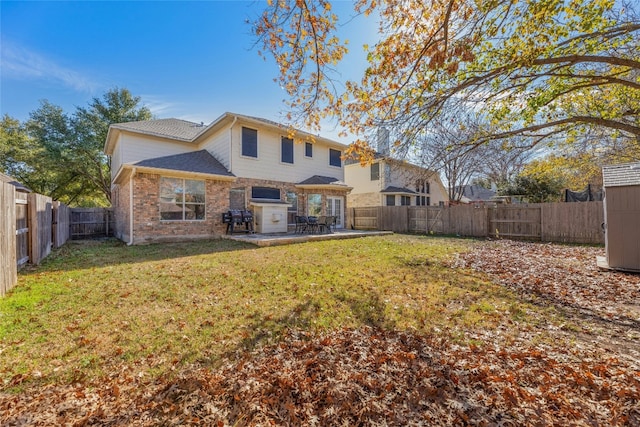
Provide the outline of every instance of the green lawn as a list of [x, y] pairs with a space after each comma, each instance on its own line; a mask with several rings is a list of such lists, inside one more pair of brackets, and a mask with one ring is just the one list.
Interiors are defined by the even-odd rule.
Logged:
[[[5, 390], [41, 383], [63, 383], [98, 378], [122, 366], [134, 364], [142, 376], [163, 377], [188, 366], [215, 367], [241, 353], [275, 341], [289, 328], [313, 332], [366, 325], [390, 329], [442, 334], [462, 343], [468, 343], [467, 333], [499, 327], [503, 331], [497, 340], [515, 340], [522, 331], [538, 327], [540, 323], [557, 324], [564, 322], [555, 310], [528, 304], [503, 287], [490, 283], [479, 273], [446, 267], [445, 262], [459, 252], [473, 250], [474, 240], [396, 235], [320, 242], [265, 248], [224, 240], [128, 247], [117, 241], [97, 242], [71, 242], [53, 253], [41, 266], [21, 271], [18, 286], [0, 301], [0, 370]], [[538, 340], [550, 339], [541, 331]]]

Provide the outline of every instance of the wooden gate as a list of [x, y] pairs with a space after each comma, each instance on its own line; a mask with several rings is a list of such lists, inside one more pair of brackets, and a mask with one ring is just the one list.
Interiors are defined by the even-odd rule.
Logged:
[[534, 207], [530, 206], [503, 205], [488, 209], [488, 221], [489, 227], [488, 232], [489, 236], [497, 238], [502, 237], [512, 239], [541, 240], [541, 221], [542, 207], [538, 206]]

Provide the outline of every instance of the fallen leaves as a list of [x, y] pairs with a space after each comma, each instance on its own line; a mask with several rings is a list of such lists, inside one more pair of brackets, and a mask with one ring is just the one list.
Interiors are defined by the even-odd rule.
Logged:
[[[538, 342], [533, 339], [495, 340], [495, 331], [467, 332], [465, 345], [445, 331], [422, 334], [415, 332], [366, 327], [327, 331], [318, 335], [298, 330], [288, 331], [278, 343], [253, 350], [215, 370], [198, 365], [156, 378], [138, 374], [154, 361], [146, 359], [114, 366], [111, 373], [97, 380], [83, 377], [68, 384], [47, 384], [47, 377], [24, 383], [19, 375], [4, 386], [15, 387], [13, 392], [0, 391], [0, 425], [215, 425], [219, 426], [322, 425], [588, 425], [629, 426], [640, 425], [640, 370], [638, 358], [638, 295], [640, 276], [597, 271], [594, 258], [602, 249], [502, 241], [478, 244], [474, 251], [459, 256], [453, 267], [469, 267], [486, 272], [497, 281], [526, 298], [565, 309], [569, 319], [585, 328], [566, 341], [568, 332], [557, 326], [552, 332], [563, 340]], [[613, 338], [603, 331], [605, 327], [620, 335]], [[523, 337], [531, 337], [537, 332], [532, 328]]]
[[292, 332], [279, 344], [256, 350], [242, 359], [216, 370], [198, 369], [183, 372], [175, 379], [147, 383], [134, 375], [135, 369], [124, 369], [108, 378], [85, 385], [49, 386], [15, 396], [0, 394], [3, 425], [31, 424], [130, 425], [413, 425], [635, 425], [640, 422], [640, 371], [615, 358], [604, 358], [598, 351], [586, 352], [562, 348], [543, 352], [534, 347], [515, 346], [508, 348], [457, 345], [440, 335], [423, 336], [408, 332], [389, 331], [365, 327], [355, 330], [338, 330], [314, 337], [302, 332]]
[[603, 255], [602, 248], [548, 244], [542, 244], [502, 240], [479, 245], [472, 251], [459, 256], [459, 261], [454, 266], [470, 267], [490, 274], [497, 278], [499, 282], [521, 293], [538, 296], [554, 303], [596, 314], [605, 318], [616, 319], [629, 324], [640, 321], [640, 275], [609, 271], [599, 271], [596, 264], [596, 255]]

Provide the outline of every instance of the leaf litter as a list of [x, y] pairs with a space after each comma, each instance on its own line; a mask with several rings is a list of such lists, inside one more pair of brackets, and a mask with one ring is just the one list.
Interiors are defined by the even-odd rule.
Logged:
[[[98, 380], [86, 379], [71, 383], [29, 387], [16, 394], [0, 391], [0, 425], [138, 425], [211, 425], [215, 426], [328, 425], [428, 425], [533, 426], [543, 425], [640, 426], [640, 370], [637, 357], [638, 341], [633, 334], [638, 332], [638, 276], [597, 271], [594, 258], [602, 249], [501, 241], [480, 244], [472, 251], [458, 256], [451, 267], [480, 270], [529, 299], [561, 308], [585, 328], [580, 331], [554, 331], [565, 334], [575, 333], [575, 345], [540, 343], [525, 339], [491, 345], [458, 342], [446, 333], [423, 333], [366, 327], [328, 331], [316, 334], [291, 329], [279, 343], [255, 349], [216, 369], [194, 366], [172, 375], [153, 379], [138, 374], [135, 362], [115, 366], [110, 375]], [[469, 333], [480, 342], [491, 342], [491, 331]], [[618, 336], [600, 339], [604, 327], [610, 326]]]

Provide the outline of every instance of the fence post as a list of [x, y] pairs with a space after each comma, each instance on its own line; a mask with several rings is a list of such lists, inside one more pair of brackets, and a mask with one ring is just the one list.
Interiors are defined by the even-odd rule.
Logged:
[[544, 208], [545, 204], [543, 203], [544, 204], [540, 204], [540, 241], [543, 242], [544, 242], [544, 218], [545, 212]]
[[0, 296], [4, 296], [17, 282], [16, 236], [16, 210], [15, 187], [9, 183], [0, 182]]
[[37, 204], [36, 193], [31, 193], [27, 195], [28, 226], [29, 230], [29, 248], [28, 253], [30, 262], [34, 265], [38, 263], [40, 258], [39, 255], [38, 232], [39, 234], [38, 225]]

